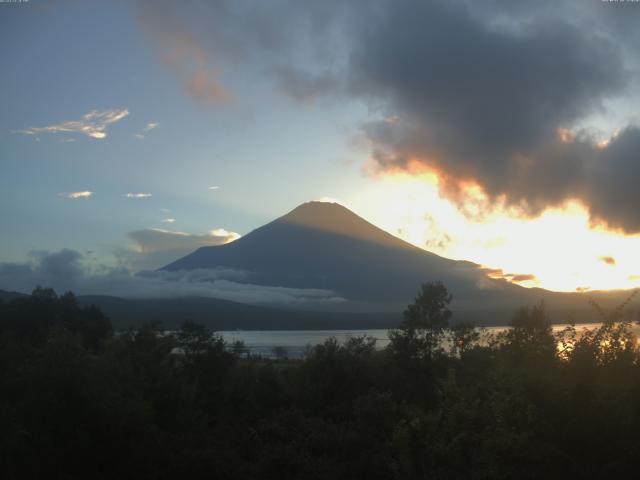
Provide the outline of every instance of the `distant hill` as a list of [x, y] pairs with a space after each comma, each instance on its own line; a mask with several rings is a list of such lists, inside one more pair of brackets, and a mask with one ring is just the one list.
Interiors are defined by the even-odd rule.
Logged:
[[0, 290], [0, 301], [6, 302], [19, 298], [23, 298], [28, 296], [27, 294], [16, 292]]
[[[80, 305], [96, 305], [107, 315], [117, 329], [139, 326], [146, 322], [160, 322], [164, 328], [171, 329], [188, 319], [204, 324], [215, 330], [322, 330], [394, 328], [401, 322], [403, 309], [393, 312], [342, 312], [304, 311], [249, 305], [220, 299], [199, 297], [136, 299], [128, 299], [99, 295], [82, 295], [77, 297]], [[596, 312], [586, 305], [583, 297], [567, 294], [557, 294], [561, 301], [551, 305], [552, 319], [559, 323], [567, 320], [572, 314], [577, 322], [599, 321]], [[457, 310], [453, 322], [470, 322], [480, 325], [504, 325], [515, 311], [509, 307], [492, 307], [465, 311]], [[628, 292], [616, 292], [612, 294], [595, 294], [598, 300], [610, 306], [624, 298]], [[0, 300], [5, 302], [29, 296], [25, 294], [0, 290]]]
[[391, 328], [397, 326], [401, 319], [401, 312], [393, 313], [362, 313], [299, 311], [250, 305], [212, 298], [192, 297], [165, 299], [126, 299], [107, 296], [88, 295], [78, 297], [79, 303], [85, 305], [93, 304], [99, 306], [110, 319], [116, 328], [125, 328], [138, 326], [145, 322], [160, 321], [164, 328], [173, 329], [186, 319], [204, 324], [215, 330], [289, 330], [293, 329], [308, 330], [376, 328]]
[[[183, 320], [193, 320], [215, 330], [303, 330], [394, 328], [401, 321], [401, 312], [389, 313], [362, 313], [301, 311], [249, 305], [220, 299], [200, 297], [132, 299], [100, 295], [81, 295], [76, 297], [79, 304], [85, 306], [96, 305], [108, 316], [115, 328], [122, 329], [139, 326], [147, 322], [160, 322], [164, 328], [171, 329], [177, 327]], [[27, 294], [0, 290], [0, 301], [7, 302], [17, 299], [28, 298]]]

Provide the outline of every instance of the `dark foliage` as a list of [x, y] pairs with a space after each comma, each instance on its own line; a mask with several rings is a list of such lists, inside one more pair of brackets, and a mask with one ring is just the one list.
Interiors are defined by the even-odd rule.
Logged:
[[93, 306], [82, 307], [78, 305], [75, 295], [70, 291], [58, 297], [54, 290], [38, 286], [30, 297], [15, 299], [2, 306], [0, 320], [0, 335], [12, 335], [31, 344], [38, 344], [44, 342], [55, 333], [64, 333], [72, 335], [79, 335], [86, 346], [95, 349], [104, 340], [112, 334], [112, 327], [108, 318], [104, 316], [100, 310]]
[[513, 317], [512, 328], [497, 336], [487, 336], [469, 326], [449, 326], [451, 298], [442, 284], [424, 284], [399, 329], [390, 332], [389, 348], [377, 350], [374, 339], [358, 336], [342, 344], [332, 339], [311, 349], [304, 359], [288, 359], [285, 351], [278, 348], [274, 359], [252, 358], [242, 344], [227, 345], [221, 337], [202, 326], [188, 321], [170, 335], [154, 324], [112, 335], [109, 322], [98, 309], [78, 307], [71, 293], [58, 297], [51, 290], [37, 289], [31, 297], [0, 304], [0, 464], [3, 478], [71, 478], [370, 479], [618, 478], [634, 475], [640, 467], [640, 358], [631, 326], [616, 309], [600, 327], [583, 333], [573, 326], [554, 334], [543, 305], [520, 309]]

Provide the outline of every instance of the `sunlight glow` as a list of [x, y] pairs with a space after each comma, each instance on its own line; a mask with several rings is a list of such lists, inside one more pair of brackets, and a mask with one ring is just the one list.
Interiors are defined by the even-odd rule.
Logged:
[[[568, 202], [560, 208], [547, 209], [537, 218], [525, 218], [516, 211], [499, 205], [487, 212], [482, 192], [469, 185], [464, 193], [465, 203], [461, 210], [448, 200], [440, 196], [438, 189], [438, 176], [433, 173], [417, 174], [413, 173], [383, 174], [368, 191], [362, 192], [350, 204], [360, 214], [382, 228], [419, 247], [449, 258], [472, 261], [486, 267], [490, 277], [503, 278], [526, 287], [539, 287], [559, 291], [576, 291], [632, 288], [640, 286], [640, 235], [629, 236], [590, 225], [588, 212], [585, 206], [576, 201]], [[481, 210], [483, 215], [473, 215]]]
[[333, 197], [328, 196], [324, 196], [313, 200], [317, 202], [328, 203], [332, 203], [343, 204], [341, 201]]

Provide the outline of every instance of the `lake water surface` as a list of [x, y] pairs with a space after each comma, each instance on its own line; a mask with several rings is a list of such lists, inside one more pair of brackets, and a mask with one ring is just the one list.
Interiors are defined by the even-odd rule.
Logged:
[[[293, 358], [302, 357], [308, 348], [321, 343], [331, 337], [335, 337], [340, 343], [351, 337], [367, 335], [376, 339], [376, 347], [382, 349], [389, 344], [388, 329], [363, 329], [361, 330], [288, 330], [266, 331], [224, 331], [218, 332], [228, 342], [242, 341], [252, 354], [267, 357], [274, 357], [274, 347], [283, 347], [288, 357]], [[486, 327], [481, 329], [488, 334], [495, 334], [510, 328], [503, 326], [499, 327]], [[575, 324], [578, 331], [599, 327], [599, 322], [589, 324]], [[566, 324], [559, 324], [552, 327], [555, 332], [565, 329]], [[634, 331], [639, 329], [634, 325]]]

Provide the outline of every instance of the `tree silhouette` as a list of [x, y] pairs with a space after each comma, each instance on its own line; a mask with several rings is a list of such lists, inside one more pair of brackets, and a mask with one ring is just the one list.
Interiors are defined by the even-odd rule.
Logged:
[[378, 350], [373, 337], [349, 337], [344, 343], [332, 338], [309, 349], [305, 358], [273, 359], [248, 355], [241, 344], [228, 345], [220, 335], [192, 321], [170, 335], [156, 322], [105, 339], [91, 307], [79, 306], [73, 293], [59, 296], [50, 289], [38, 288], [31, 297], [0, 303], [0, 457], [3, 478], [240, 478], [250, 480], [265, 478], [366, 478], [370, 480], [426, 478], [629, 478], [640, 469], [640, 353], [632, 327], [622, 307], [617, 321], [578, 330], [572, 326], [554, 335], [544, 304], [517, 310], [507, 331], [478, 338], [478, 331], [470, 326], [449, 326], [451, 296], [441, 283], [422, 284], [413, 304], [407, 306], [401, 326], [390, 332], [391, 344], [386, 350]]
[[398, 330], [391, 330], [389, 334], [391, 342], [390, 347], [394, 354], [410, 358], [423, 358], [432, 357], [441, 347], [441, 342], [445, 331], [448, 327], [452, 312], [448, 309], [453, 297], [441, 282], [428, 282], [421, 285], [421, 289], [412, 304], [408, 305], [403, 314], [404, 318]]

